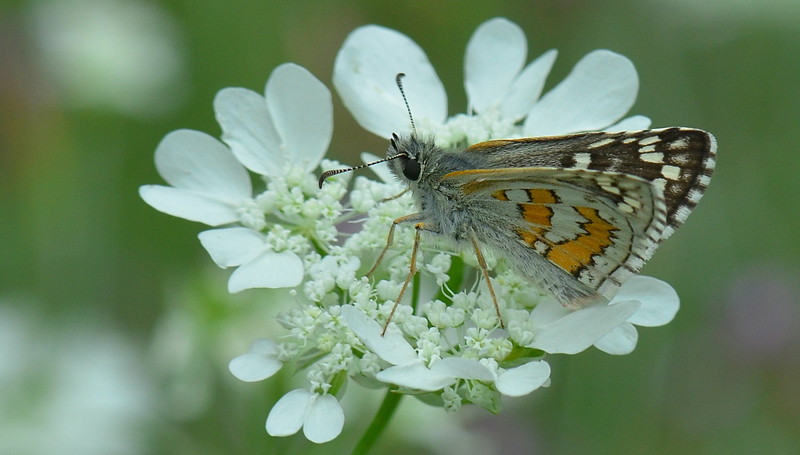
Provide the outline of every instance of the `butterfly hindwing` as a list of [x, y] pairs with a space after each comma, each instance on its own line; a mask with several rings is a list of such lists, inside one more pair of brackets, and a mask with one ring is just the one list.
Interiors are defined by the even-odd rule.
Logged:
[[606, 298], [611, 298], [623, 282], [638, 272], [653, 251], [666, 226], [666, 211], [661, 191], [641, 178], [620, 173], [546, 168], [518, 168], [454, 172], [445, 176], [442, 182], [458, 186], [465, 197], [476, 204], [496, 204], [498, 213], [511, 214], [504, 229], [514, 230], [519, 244], [531, 255], [538, 255]]

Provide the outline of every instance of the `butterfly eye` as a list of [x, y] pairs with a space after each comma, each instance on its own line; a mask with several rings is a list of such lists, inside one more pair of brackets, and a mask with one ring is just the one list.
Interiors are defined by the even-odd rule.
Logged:
[[405, 177], [412, 181], [416, 181], [419, 179], [420, 175], [421, 168], [419, 162], [415, 159], [411, 159], [404, 160], [402, 172]]

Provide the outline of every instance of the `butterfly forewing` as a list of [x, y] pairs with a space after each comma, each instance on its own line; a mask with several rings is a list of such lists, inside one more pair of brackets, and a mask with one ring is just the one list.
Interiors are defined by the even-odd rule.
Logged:
[[617, 133], [595, 132], [553, 137], [490, 141], [473, 145], [467, 151], [485, 154], [490, 167], [532, 167], [539, 166], [568, 169], [579, 169], [626, 174], [642, 178], [662, 190], [667, 212], [667, 225], [659, 240], [669, 237], [686, 219], [706, 190], [715, 166], [716, 158], [716, 142], [713, 136], [702, 130], [674, 127], [670, 128]]

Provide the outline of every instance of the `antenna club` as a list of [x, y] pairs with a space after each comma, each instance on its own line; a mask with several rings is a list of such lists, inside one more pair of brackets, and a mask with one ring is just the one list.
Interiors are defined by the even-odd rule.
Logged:
[[344, 171], [345, 170], [329, 170], [324, 172], [320, 175], [320, 176], [318, 184], [319, 184], [319, 188], [322, 189], [323, 183], [327, 178], [333, 175], [335, 175]]

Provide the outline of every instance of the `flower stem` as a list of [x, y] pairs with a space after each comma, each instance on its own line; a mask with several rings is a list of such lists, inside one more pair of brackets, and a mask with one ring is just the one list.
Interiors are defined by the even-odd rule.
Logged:
[[395, 392], [389, 389], [377, 413], [372, 421], [353, 450], [351, 455], [363, 455], [367, 453], [386, 428], [403, 395]]

